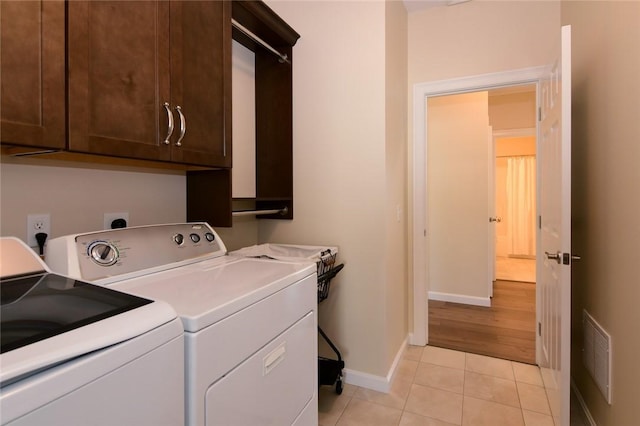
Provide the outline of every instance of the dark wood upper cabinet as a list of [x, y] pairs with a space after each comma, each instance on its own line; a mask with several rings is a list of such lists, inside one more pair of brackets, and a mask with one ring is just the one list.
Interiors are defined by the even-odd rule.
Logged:
[[3, 144], [41, 148], [61, 149], [65, 147], [65, 26], [64, 1], [13, 1], [1, 0], [0, 5], [0, 78], [1, 82], [0, 97], [0, 138]]
[[[171, 96], [173, 105], [180, 105], [186, 119], [186, 132], [180, 148], [173, 145], [173, 159], [183, 163], [231, 167], [232, 150], [231, 77], [231, 3], [226, 1], [178, 1], [171, 4], [171, 53], [172, 57], [171, 80]], [[179, 133], [180, 126], [177, 122], [175, 131]]]
[[68, 3], [68, 44], [69, 130], [68, 147], [70, 151], [211, 167], [231, 167], [231, 95], [230, 91], [231, 55], [231, 7], [229, 2], [203, 1], [128, 1], [74, 1]]

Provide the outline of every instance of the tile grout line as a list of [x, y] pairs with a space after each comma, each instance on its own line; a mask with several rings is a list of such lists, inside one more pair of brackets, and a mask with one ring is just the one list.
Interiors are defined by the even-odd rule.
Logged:
[[524, 410], [522, 402], [518, 385], [518, 381], [516, 375], [513, 361], [510, 361], [510, 363], [514, 380], [514, 384], [516, 388], [516, 392], [518, 397], [518, 401], [520, 406], [520, 412], [522, 420], [522, 425], [526, 426], [526, 422], [524, 416]]
[[[409, 397], [411, 393], [411, 390], [415, 381], [415, 378], [417, 374], [417, 371], [420, 365], [420, 360], [418, 360], [417, 363], [416, 370], [412, 375], [408, 393], [404, 399], [404, 401], [400, 418], [399, 424], [402, 419], [404, 413], [408, 402]], [[420, 358], [421, 360], [422, 354], [422, 352]]]
[[355, 395], [359, 388], [359, 387], [356, 386], [356, 388], [352, 394], [350, 395], [348, 400], [340, 414], [336, 420], [335, 425], [337, 426], [339, 423], [341, 419], [347, 410], [348, 407], [351, 403]]
[[460, 425], [463, 425], [464, 421], [464, 416], [465, 396], [465, 388], [467, 372], [467, 354], [465, 351], [465, 361], [463, 379], [463, 386], [462, 401], [461, 412], [460, 421]]
[[416, 369], [412, 374], [410, 383], [409, 390], [404, 401], [399, 422], [398, 421], [398, 425], [399, 425], [406, 411], [406, 409], [409, 397], [411, 394], [417, 373], [418, 369], [419, 369], [424, 351], [424, 347], [423, 349], [420, 353], [420, 355], [417, 360], [416, 359], [417, 363]]

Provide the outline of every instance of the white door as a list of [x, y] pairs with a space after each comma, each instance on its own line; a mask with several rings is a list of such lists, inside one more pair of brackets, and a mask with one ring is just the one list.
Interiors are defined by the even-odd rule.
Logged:
[[541, 82], [540, 89], [540, 143], [539, 147], [540, 205], [540, 240], [538, 256], [538, 291], [540, 331], [539, 361], [545, 380], [552, 412], [557, 425], [569, 425], [570, 365], [571, 291], [571, 143], [571, 33], [569, 25], [562, 28], [560, 53]]

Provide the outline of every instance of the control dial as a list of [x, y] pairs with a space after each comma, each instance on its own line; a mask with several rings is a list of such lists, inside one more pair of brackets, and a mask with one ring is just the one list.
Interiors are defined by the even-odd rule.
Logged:
[[110, 266], [116, 263], [119, 257], [118, 249], [112, 244], [105, 241], [94, 241], [89, 245], [88, 249], [88, 253], [90, 257], [93, 261], [99, 265], [104, 266]]

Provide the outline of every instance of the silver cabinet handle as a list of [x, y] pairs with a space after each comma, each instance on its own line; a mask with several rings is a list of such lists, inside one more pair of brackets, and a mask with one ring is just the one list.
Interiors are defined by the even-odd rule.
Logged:
[[186, 120], [184, 115], [181, 110], [181, 106], [176, 106], [176, 108], [175, 108], [178, 113], [180, 120], [180, 134], [177, 141], [176, 141], [175, 145], [179, 147], [182, 146], [181, 142], [185, 135], [186, 131]]
[[165, 107], [168, 117], [168, 130], [167, 135], [164, 141], [164, 144], [168, 145], [170, 142], [170, 138], [173, 132], [174, 128], [174, 122], [173, 115], [170, 108], [170, 104], [166, 102], [162, 105]]
[[490, 224], [492, 222], [500, 223], [502, 219], [500, 218], [502, 217], [490, 217], [489, 220]]

